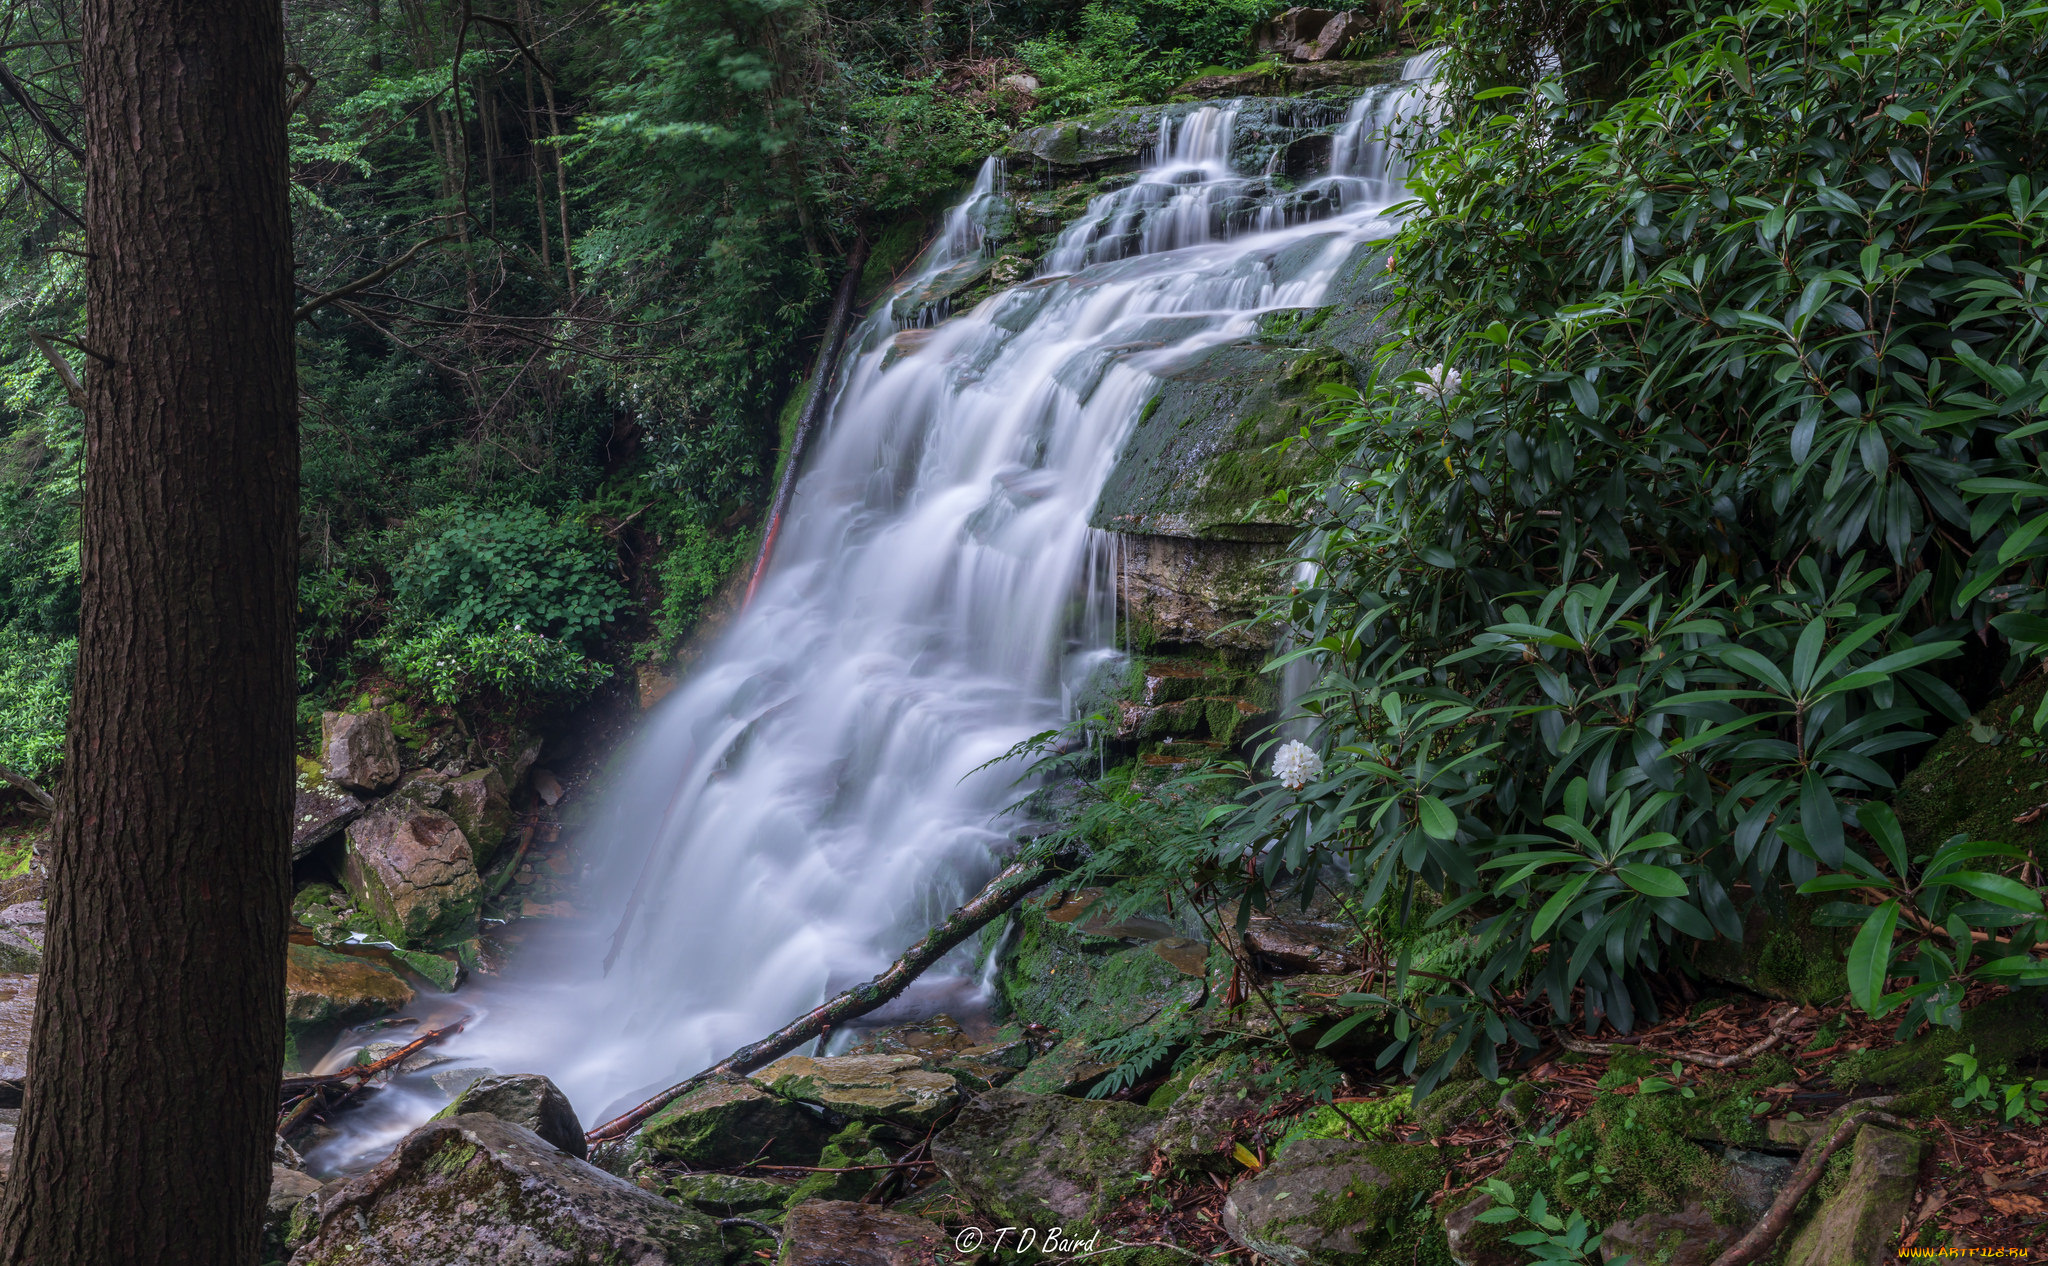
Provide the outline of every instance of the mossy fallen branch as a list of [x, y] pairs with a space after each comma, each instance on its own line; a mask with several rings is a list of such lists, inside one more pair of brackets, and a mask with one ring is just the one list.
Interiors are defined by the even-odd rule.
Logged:
[[[1799, 1204], [1821, 1177], [1833, 1155], [1868, 1122], [1898, 1126], [1898, 1119], [1886, 1113], [1867, 1109], [1843, 1116], [1825, 1139], [1817, 1140], [1809, 1146], [1798, 1167], [1764, 1216], [1739, 1240], [1714, 1261], [1713, 1266], [1747, 1266], [1765, 1256], [1788, 1227]], [[1873, 1106], [1892, 1102], [1887, 1099], [1868, 1102]]]
[[674, 1085], [619, 1116], [590, 1130], [585, 1137], [593, 1145], [625, 1136], [653, 1114], [700, 1085], [719, 1078], [744, 1075], [814, 1039], [834, 1027], [871, 1012], [897, 996], [923, 972], [980, 929], [1002, 915], [1060, 871], [1058, 862], [1019, 861], [998, 874], [983, 890], [928, 933], [882, 974], [833, 998], [764, 1039], [736, 1051], [717, 1064]]

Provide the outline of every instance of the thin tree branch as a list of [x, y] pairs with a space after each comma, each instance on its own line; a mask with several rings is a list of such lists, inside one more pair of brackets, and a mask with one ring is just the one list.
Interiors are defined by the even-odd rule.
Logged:
[[482, 23], [501, 29], [514, 42], [520, 52], [544, 78], [553, 81], [555, 77], [528, 47], [513, 24], [503, 19], [472, 12], [467, 16], [469, 21]]
[[[85, 393], [83, 387], [68, 361], [51, 346], [48, 337], [32, 330], [28, 335], [29, 340], [46, 358], [55, 369], [64, 386], [71, 405], [81, 410], [85, 409]], [[10, 775], [7, 781], [14, 781]]]
[[0, 85], [30, 117], [53, 143], [82, 163], [85, 157], [83, 150], [60, 131], [37, 104], [29, 97], [25, 88], [19, 81], [4, 65], [0, 65]]
[[41, 184], [22, 166], [3, 150], [0, 150], [0, 162], [3, 162], [19, 176], [29, 188], [80, 229], [84, 229], [85, 223], [81, 216]]
[[424, 248], [455, 240], [460, 234], [443, 234], [417, 242], [398, 258], [375, 270], [326, 293], [317, 296], [295, 310], [293, 321], [302, 320], [320, 307], [368, 288], [392, 275], [410, 263]]

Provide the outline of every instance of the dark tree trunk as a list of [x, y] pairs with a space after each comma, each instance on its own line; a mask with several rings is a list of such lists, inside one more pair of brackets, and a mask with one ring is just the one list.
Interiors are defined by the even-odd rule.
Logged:
[[0, 1262], [29, 1266], [239, 1266], [256, 1263], [281, 1065], [293, 705], [297, 457], [282, 15], [277, 0], [83, 0], [83, 73], [86, 120], [90, 309], [80, 655], [50, 861], [48, 939], [32, 1038], [28, 1092], [0, 1217]]

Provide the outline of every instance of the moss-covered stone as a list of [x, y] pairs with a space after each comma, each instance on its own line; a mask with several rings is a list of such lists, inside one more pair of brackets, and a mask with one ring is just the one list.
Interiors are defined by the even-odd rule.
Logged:
[[1235, 1241], [1256, 1253], [1289, 1266], [1382, 1266], [1448, 1258], [1442, 1232], [1422, 1198], [1442, 1184], [1446, 1164], [1433, 1147], [1391, 1143], [1361, 1143], [1331, 1139], [1309, 1139], [1295, 1143], [1271, 1159], [1263, 1170], [1236, 1183], [1226, 1203], [1222, 1223]]
[[820, 1171], [803, 1176], [789, 1194], [789, 1207], [811, 1200], [858, 1200], [878, 1184], [887, 1172], [879, 1167], [890, 1165], [891, 1157], [876, 1144], [873, 1138], [874, 1127], [864, 1123], [848, 1125], [832, 1138], [814, 1163]]
[[782, 1097], [816, 1104], [843, 1118], [866, 1121], [884, 1121], [921, 1129], [937, 1123], [956, 1108], [960, 1099], [957, 1081], [947, 1073], [926, 1070], [919, 1055], [905, 1053], [824, 1057], [792, 1055], [778, 1060], [750, 1076], [754, 1084]]
[[1846, 959], [1856, 929], [1820, 926], [1812, 918], [1824, 903], [1817, 899], [1793, 895], [1785, 897], [1783, 907], [1774, 909], [1765, 901], [1756, 901], [1745, 911], [1743, 940], [1736, 942], [1722, 938], [1694, 944], [1693, 964], [1705, 976], [1743, 987], [1771, 998], [1813, 1006], [1834, 1002], [1847, 992]]
[[772, 1223], [787, 1208], [796, 1183], [753, 1177], [713, 1173], [681, 1175], [670, 1180], [664, 1190], [667, 1198], [685, 1204], [713, 1217], [751, 1217]]
[[1131, 945], [1123, 938], [1091, 933], [1086, 923], [1066, 922], [1051, 916], [1045, 898], [1021, 904], [1011, 915], [1012, 934], [996, 982], [998, 996], [1008, 1017], [1058, 1030], [1064, 1037], [1095, 1041], [1124, 1032], [1156, 1016], [1169, 1002], [1199, 999], [1202, 986], [1147, 945]]
[[648, 1266], [717, 1266], [725, 1256], [716, 1226], [701, 1213], [670, 1203], [547, 1145], [530, 1132], [489, 1116], [474, 1115], [433, 1122], [412, 1133], [375, 1169], [324, 1190], [318, 1199], [317, 1226], [292, 1260], [300, 1266], [385, 1266], [429, 1262], [450, 1266], [496, 1266], [514, 1260], [526, 1266], [572, 1266], [601, 1262], [633, 1262]]
[[1135, 1189], [1165, 1114], [1136, 1104], [1031, 1094], [1004, 1088], [975, 1097], [933, 1141], [930, 1154], [950, 1182], [981, 1213], [1004, 1225], [1076, 1228], [1090, 1224], [1115, 1201]]
[[1987, 1068], [2016, 1067], [2033, 1063], [2048, 1055], [2048, 990], [2030, 989], [1995, 997], [1965, 1012], [1959, 1029], [1935, 1027], [1898, 1046], [1851, 1055], [1834, 1063], [1830, 1078], [1838, 1088], [1866, 1093], [1882, 1090], [1909, 1092], [1946, 1084], [1949, 1076], [1948, 1056], [1974, 1050], [1980, 1065]]
[[342, 1028], [395, 1012], [413, 1001], [415, 992], [391, 970], [377, 963], [317, 946], [293, 944], [287, 947], [286, 988], [287, 1033], [295, 1052], [302, 1057], [318, 1054]]
[[1784, 1266], [1860, 1266], [1892, 1260], [1892, 1240], [1911, 1205], [1916, 1183], [1921, 1146], [1911, 1135], [1868, 1125], [1861, 1128], [1850, 1152], [1853, 1158], [1847, 1174], [1787, 1247]]
[[1320, 417], [1328, 404], [1322, 387], [1355, 385], [1356, 376], [1343, 356], [1324, 348], [1294, 348], [1247, 340], [1206, 347], [1163, 374], [1158, 402], [1130, 432], [1090, 519], [1094, 526], [1121, 532], [1251, 542], [1281, 542], [1300, 528], [1299, 512], [1272, 499], [1274, 492], [1332, 474], [1343, 449], [1320, 440], [1298, 440], [1281, 450], [1274, 447]]
[[1930, 851], [1954, 835], [2011, 843], [2041, 857], [2048, 840], [2048, 814], [2024, 826], [2013, 820], [2048, 801], [2048, 753], [2033, 733], [2032, 717], [2048, 687], [2048, 676], [2039, 675], [1994, 699], [1968, 721], [1949, 728], [1915, 769], [1901, 780], [1894, 808], [1909, 843], [1918, 851]]
[[648, 1120], [637, 1136], [637, 1150], [655, 1160], [697, 1168], [735, 1167], [758, 1159], [790, 1164], [812, 1164], [831, 1134], [822, 1117], [815, 1111], [741, 1081], [710, 1083], [686, 1094]]

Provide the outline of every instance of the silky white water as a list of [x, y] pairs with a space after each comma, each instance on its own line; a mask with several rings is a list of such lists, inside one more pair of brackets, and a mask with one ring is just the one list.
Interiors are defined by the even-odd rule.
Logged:
[[[450, 1064], [547, 1074], [566, 1090], [587, 1126], [779, 1027], [841, 988], [874, 975], [990, 876], [1020, 825], [1003, 811], [1020, 796], [1014, 764], [985, 768], [1025, 736], [1060, 725], [1073, 687], [1117, 647], [1115, 539], [1086, 523], [1123, 441], [1166, 371], [1194, 350], [1251, 334], [1262, 311], [1313, 306], [1362, 244], [1391, 234], [1400, 166], [1377, 152], [1373, 133], [1425, 98], [1414, 82], [1360, 99], [1334, 147], [1328, 218], [1288, 225], [1289, 192], [1261, 188], [1230, 168], [1233, 103], [1197, 109], [1160, 137], [1155, 165], [1126, 187], [1098, 198], [1049, 253], [1039, 277], [930, 328], [899, 330], [886, 301], [857, 333], [760, 591], [681, 686], [649, 716], [582, 841], [593, 870], [574, 903], [584, 916], [541, 927], [503, 978], [476, 980], [444, 1005], [473, 1012], [470, 1028], [442, 1050]], [[448, 1098], [416, 1076], [384, 1092], [311, 1160], [336, 1169], [378, 1153]], [[982, 252], [985, 211], [1003, 192], [1001, 167], [992, 160], [902, 293]], [[984, 988], [965, 949], [915, 988], [926, 1009], [941, 1009]], [[1218, 209], [1249, 197], [1264, 204], [1249, 220]]]

